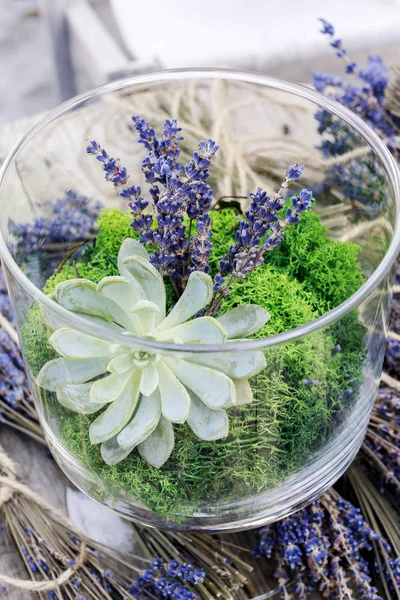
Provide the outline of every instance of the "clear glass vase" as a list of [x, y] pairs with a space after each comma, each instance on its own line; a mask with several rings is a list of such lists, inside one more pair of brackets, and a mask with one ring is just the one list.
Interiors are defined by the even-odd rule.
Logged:
[[[83, 491], [125, 517], [150, 525], [213, 531], [255, 527], [289, 515], [331, 486], [350, 464], [361, 445], [381, 373], [395, 259], [399, 251], [399, 174], [389, 151], [369, 127], [343, 107], [304, 87], [260, 75], [212, 70], [189, 70], [142, 75], [110, 84], [71, 100], [50, 113], [25, 135], [3, 165], [0, 184], [0, 251], [37, 410], [50, 449], [65, 474]], [[316, 209], [331, 239], [351, 242], [359, 246], [358, 259], [364, 278], [357, 289], [349, 289], [346, 300], [335, 304], [335, 293], [323, 309], [311, 311], [307, 321], [264, 338], [221, 344], [180, 344], [126, 336], [79, 313], [69, 312], [46, 293], [46, 280], [69, 264], [72, 277], [81, 277], [79, 262], [82, 252], [100, 242], [90, 220], [98, 211], [97, 203], [126, 210], [125, 202], [103, 177], [96, 161], [85, 154], [86, 139], [96, 139], [128, 166], [132, 184], [144, 184], [140, 168], [143, 149], [135, 144], [129, 116], [139, 114], [160, 128], [165, 118], [178, 118], [185, 138], [182, 155], [190, 156], [200, 138], [213, 137], [221, 147], [210, 182], [220, 206], [246, 207], [246, 196], [260, 184], [274, 192], [288, 166], [297, 161], [305, 164], [304, 182], [317, 198]], [[176, 443], [170, 457], [160, 469], [147, 464], [135, 449], [120, 464], [105, 465], [99, 445], [89, 445], [87, 432], [93, 415], [73, 413], [54, 392], [37, 386], [37, 375], [45, 362], [54, 357], [47, 341], [53, 330], [64, 327], [96, 337], [100, 346], [107, 341], [182, 367], [199, 363], [217, 366], [240, 355], [262, 353], [266, 361], [262, 371], [241, 382], [237, 404], [227, 409], [229, 432], [221, 441], [202, 441], [184, 424], [172, 425]], [[276, 315], [296, 312], [310, 293], [299, 291], [276, 301]], [[328, 252], [319, 265], [321, 276], [334, 290], [342, 285]], [[67, 196], [80, 210], [73, 228], [62, 211]], [[315, 112], [330, 122], [331, 137], [319, 135]], [[204, 380], [197, 392], [206, 396], [212, 382]], [[250, 295], [260, 295], [255, 286]], [[116, 224], [115, 236], [122, 235]]]

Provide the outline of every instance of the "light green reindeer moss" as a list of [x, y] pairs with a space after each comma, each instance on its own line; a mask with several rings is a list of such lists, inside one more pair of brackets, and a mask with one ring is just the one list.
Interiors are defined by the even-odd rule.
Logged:
[[287, 228], [284, 241], [281, 245], [268, 256], [268, 263], [304, 284], [305, 289], [314, 293], [318, 301], [317, 311], [322, 314], [334, 308], [343, 302], [355, 292], [363, 284], [364, 278], [357, 261], [360, 248], [356, 243], [333, 241], [327, 237], [327, 231], [323, 226], [318, 215], [314, 212], [308, 211], [302, 215], [301, 222], [294, 227]]
[[[210, 503], [251, 496], [274, 485], [306, 461], [317, 441], [324, 438], [350, 401], [361, 373], [364, 329], [357, 321], [357, 315], [351, 314], [327, 331], [319, 331], [304, 339], [266, 351], [267, 368], [251, 380], [254, 397], [252, 404], [229, 409], [230, 431], [226, 439], [215, 442], [198, 440], [186, 425], [175, 425], [175, 446], [171, 457], [161, 469], [152, 468], [134, 451], [118, 465], [111, 467], [104, 464], [98, 446], [92, 446], [88, 438], [89, 423], [97, 416], [81, 416], [62, 409], [52, 394], [44, 393], [47, 410], [57, 422], [63, 442], [69, 450], [100, 476], [107, 486], [107, 493], [117, 496], [122, 489], [128, 499], [138, 499], [151, 509], [166, 517], [178, 512], [190, 514], [205, 502]], [[271, 313], [271, 319], [254, 337], [263, 337], [280, 333], [312, 321], [352, 293], [362, 282], [363, 278], [357, 262], [358, 247], [353, 244], [330, 242], [317, 214], [305, 213], [300, 224], [290, 229], [281, 246], [269, 254], [267, 263], [233, 286], [232, 294], [223, 302], [222, 311], [247, 303], [258, 303]], [[59, 282], [78, 276], [97, 282], [103, 277], [117, 274], [117, 253], [122, 242], [127, 236], [136, 237], [130, 226], [130, 216], [114, 209], [103, 211], [99, 219], [99, 232], [94, 246], [86, 250], [81, 259], [66, 266], [46, 283], [46, 292], [50, 293]], [[47, 343], [49, 334], [38, 307], [33, 307], [23, 331], [26, 357], [34, 376], [55, 353]], [[213, 249], [210, 263], [212, 273], [217, 272], [219, 259], [234, 240], [238, 217], [232, 208], [213, 212]], [[167, 302], [172, 306], [174, 299], [170, 289]], [[334, 353], [338, 343], [342, 352]]]

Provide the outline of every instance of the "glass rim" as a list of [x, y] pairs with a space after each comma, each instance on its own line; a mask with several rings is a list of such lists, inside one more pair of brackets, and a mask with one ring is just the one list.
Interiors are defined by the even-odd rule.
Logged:
[[160, 342], [146, 338], [120, 334], [100, 325], [94, 324], [77, 314], [73, 314], [58, 304], [37, 287], [23, 272], [10, 254], [0, 229], [0, 256], [3, 262], [23, 288], [38, 302], [46, 307], [61, 318], [70, 322], [78, 331], [119, 344], [138, 346], [152, 350], [185, 353], [217, 353], [263, 349], [294, 341], [330, 325], [360, 305], [378, 286], [393, 265], [400, 251], [400, 171], [391, 153], [379, 136], [359, 117], [337, 102], [303, 85], [267, 75], [235, 70], [211, 68], [187, 68], [166, 70], [132, 76], [111, 82], [74, 97], [50, 111], [28, 130], [11, 151], [4, 162], [0, 171], [0, 201], [3, 188], [9, 169], [28, 142], [34, 139], [35, 135], [65, 113], [94, 98], [132, 86], [152, 83], [191, 79], [219, 79], [253, 84], [285, 92], [300, 97], [326, 109], [340, 118], [358, 132], [382, 163], [390, 180], [394, 192], [396, 208], [396, 217], [393, 238], [381, 262], [363, 285], [345, 301], [323, 315], [299, 327], [268, 337], [237, 342], [229, 341], [223, 344], [181, 344], [170, 342]]

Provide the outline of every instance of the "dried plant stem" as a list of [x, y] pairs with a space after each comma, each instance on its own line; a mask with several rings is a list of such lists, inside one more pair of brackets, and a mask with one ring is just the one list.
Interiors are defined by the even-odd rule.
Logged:
[[50, 581], [45, 581], [41, 582], [16, 579], [0, 574], [0, 583], [7, 585], [11, 585], [20, 589], [33, 592], [44, 592], [57, 589], [65, 584], [71, 577], [84, 563], [86, 555], [86, 545], [82, 544], [80, 552], [76, 561], [76, 565], [67, 569], [56, 578]]
[[[0, 515], [4, 521], [8, 531], [16, 545], [27, 570], [33, 580], [22, 580], [0, 573], [0, 584], [11, 586], [38, 594], [39, 598], [48, 599], [48, 593], [56, 589], [58, 597], [73, 600], [81, 594], [87, 598], [107, 600], [120, 600], [129, 596], [129, 589], [132, 583], [149, 564], [150, 560], [144, 557], [131, 554], [122, 554], [90, 539], [77, 529], [64, 513], [47, 502], [42, 496], [18, 479], [15, 466], [8, 455], [0, 448]], [[142, 597], [152, 599], [151, 594]]]
[[381, 381], [390, 387], [400, 392], [400, 381], [396, 379], [388, 374], [384, 372], [383, 372], [381, 376]]
[[[365, 475], [362, 470], [353, 465], [348, 472], [348, 476], [356, 495], [360, 506], [369, 524], [375, 532], [389, 540], [396, 556], [400, 556], [400, 535], [398, 525], [398, 517], [384, 497], [376, 488]], [[396, 577], [392, 570], [389, 558], [390, 558], [382, 541], [378, 540], [373, 542], [377, 561], [379, 565], [379, 570], [382, 571], [380, 563], [382, 559], [385, 563], [386, 569], [391, 579], [393, 589], [397, 599], [400, 599], [400, 592], [396, 582]], [[384, 577], [382, 577], [381, 581], [388, 599], [393, 597]]]
[[0, 328], [4, 329], [4, 330], [10, 337], [15, 344], [19, 346], [19, 342], [18, 335], [14, 327], [13, 326], [4, 315], [0, 313]]
[[70, 251], [65, 254], [60, 262], [56, 268], [54, 272], [54, 275], [56, 275], [60, 272], [62, 268], [72, 257], [77, 251], [77, 250], [88, 243], [86, 240], [82, 240], [75, 244], [73, 246]]

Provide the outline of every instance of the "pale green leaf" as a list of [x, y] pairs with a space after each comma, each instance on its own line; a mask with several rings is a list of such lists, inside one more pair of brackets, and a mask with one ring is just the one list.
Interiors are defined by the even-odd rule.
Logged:
[[171, 454], [174, 447], [174, 433], [172, 425], [168, 420], [161, 416], [160, 420], [156, 428], [148, 438], [137, 446], [138, 451], [141, 457], [154, 467], [159, 468], [167, 461]]
[[109, 276], [103, 278], [99, 283], [97, 287], [97, 291], [116, 303], [129, 315], [132, 308], [137, 302], [146, 298], [144, 291], [133, 283], [132, 280], [125, 277]]
[[206, 273], [196, 271], [190, 274], [185, 290], [169, 314], [158, 326], [158, 330], [162, 331], [173, 328], [183, 323], [207, 305], [211, 300], [213, 293], [213, 285], [212, 278]]
[[155, 327], [157, 315], [159, 312], [159, 307], [155, 303], [148, 300], [140, 300], [132, 307], [131, 312], [136, 326], [143, 336], [144, 335], [152, 333]]
[[135, 240], [130, 238], [126, 238], [123, 242], [120, 248], [118, 256], [118, 269], [121, 275], [130, 278], [130, 274], [124, 265], [124, 260], [132, 256], [139, 256], [148, 261], [149, 259], [149, 255], [143, 244]]
[[120, 447], [117, 441], [118, 436], [114, 436], [114, 437], [102, 443], [100, 447], [102, 457], [105, 463], [110, 466], [116, 465], [126, 458], [131, 452], [132, 448], [125, 450]]
[[59, 386], [56, 392], [59, 403], [66, 408], [77, 413], [88, 415], [99, 411], [105, 404], [93, 404], [90, 399], [90, 391], [93, 383], [84, 383], [86, 384], [69, 385]]
[[73, 329], [67, 328], [62, 328], [55, 331], [49, 338], [49, 342], [54, 349], [63, 357], [76, 358], [87, 358], [104, 357], [110, 355], [110, 343], [98, 338], [85, 334]]
[[155, 391], [158, 386], [159, 382], [159, 377], [157, 369], [155, 365], [149, 364], [142, 369], [141, 379], [140, 386], [140, 390], [143, 396], [150, 396]]
[[200, 317], [177, 326], [177, 327], [159, 332], [156, 339], [162, 341], [167, 340], [179, 340], [183, 343], [192, 343], [213, 344], [224, 343], [226, 339], [226, 332], [216, 319], [207, 316], [205, 317]]
[[119, 444], [122, 449], [131, 451], [137, 445], [145, 440], [154, 430], [158, 424], [161, 416], [161, 404], [159, 391], [157, 389], [150, 397], [141, 397], [139, 406], [132, 420], [119, 434], [117, 438]]
[[228, 407], [235, 404], [235, 387], [231, 379], [224, 374], [218, 371], [204, 366], [191, 363], [181, 359], [176, 359], [164, 358], [166, 364], [181, 382], [198, 396], [200, 400], [213, 409], [219, 409]]
[[119, 433], [126, 425], [129, 421], [135, 409], [139, 396], [140, 371], [136, 371], [129, 379], [120, 395], [91, 425], [89, 429], [89, 436], [92, 444], [97, 444], [106, 441]]
[[[71, 328], [71, 321], [57, 314], [43, 304], [40, 304], [40, 309], [46, 323], [53, 331], [61, 328]], [[86, 313], [84, 319], [96, 325], [107, 328], [120, 333], [124, 331], [122, 327], [113, 322], [94, 315], [90, 315]], [[76, 314], [82, 318], [84, 316], [77, 312], [70, 311], [72, 320]], [[57, 305], [56, 298], [56, 294], [55, 293], [48, 295]]]
[[247, 351], [245, 352], [226, 352], [215, 354], [197, 353], [199, 354], [191, 353], [187, 356], [187, 360], [192, 362], [213, 368], [224, 373], [229, 377], [237, 379], [250, 377], [259, 373], [265, 368], [266, 364], [265, 356], [262, 351]]
[[69, 384], [76, 384], [85, 383], [105, 372], [108, 361], [108, 357], [102, 358], [78, 359], [62, 358], [54, 359], [48, 362], [43, 366], [36, 379], [37, 385], [50, 391], [56, 391], [59, 386]]
[[120, 374], [124, 373], [130, 369], [133, 365], [133, 353], [126, 350], [122, 353], [113, 358], [107, 366], [107, 370], [111, 373], [115, 373]]
[[71, 280], [58, 284], [56, 288], [57, 299], [58, 303], [68, 310], [97, 316], [107, 320], [114, 321], [129, 330], [132, 324], [130, 316], [115, 302], [97, 291], [96, 285], [89, 281], [83, 279], [79, 280]]
[[237, 380], [233, 380], [235, 385], [236, 393], [236, 405], [242, 405], [251, 403], [253, 399], [253, 394], [251, 386], [247, 379], [239, 379]]
[[270, 314], [260, 306], [255, 304], [246, 304], [235, 308], [222, 315], [217, 317], [217, 319], [224, 328], [228, 335], [228, 339], [233, 339], [241, 337], [248, 337], [260, 329], [270, 318]]
[[147, 297], [147, 299], [155, 303], [159, 307], [159, 312], [155, 314], [157, 324], [165, 318], [166, 302], [165, 288], [162, 276], [152, 264], [140, 256], [132, 256], [127, 258], [122, 262], [130, 274], [139, 284], [143, 289]]
[[189, 414], [187, 418], [187, 423], [197, 437], [206, 441], [213, 441], [225, 438], [228, 434], [229, 430], [229, 422], [227, 414], [225, 410], [212, 410], [199, 400], [197, 396], [192, 393], [190, 393], [191, 404]]
[[189, 412], [190, 404], [190, 398], [186, 389], [168, 367], [162, 359], [156, 364], [159, 376], [159, 385], [161, 397], [162, 413], [165, 418], [175, 423], [184, 423]]
[[92, 385], [90, 397], [92, 403], [101, 403], [103, 404], [112, 402], [118, 398], [124, 389], [127, 383], [131, 377], [133, 372], [133, 366], [131, 363], [131, 369], [122, 374], [111, 374], [93, 383]]

